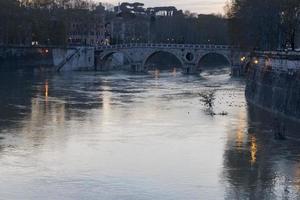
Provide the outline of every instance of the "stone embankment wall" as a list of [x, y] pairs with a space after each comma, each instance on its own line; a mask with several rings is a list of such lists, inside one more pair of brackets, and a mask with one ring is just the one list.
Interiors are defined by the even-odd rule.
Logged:
[[251, 62], [249, 66], [247, 76], [246, 97], [249, 103], [253, 104], [274, 113], [300, 121], [300, 53], [289, 53], [281, 52], [283, 53], [273, 52], [256, 52], [251, 57]]
[[90, 47], [60, 47], [47, 46], [43, 47], [0, 47], [0, 71], [5, 71], [24, 70], [41, 69], [39, 68], [47, 69], [53, 71], [57, 69], [57, 66], [61, 66], [61, 71], [89, 70], [94, 69], [94, 48]]
[[52, 52], [53, 58], [53, 64], [55, 68], [60, 67], [60, 71], [69, 71], [88, 70], [93, 70], [95, 67], [95, 63], [94, 52], [95, 52], [94, 48], [90, 47], [75, 47], [73, 48], [54, 48]]
[[42, 47], [38, 48], [28, 47], [0, 47], [0, 70], [3, 71], [8, 71], [20, 69], [30, 69], [40, 67], [49, 67], [53, 66], [53, 62], [52, 51], [50, 48]]

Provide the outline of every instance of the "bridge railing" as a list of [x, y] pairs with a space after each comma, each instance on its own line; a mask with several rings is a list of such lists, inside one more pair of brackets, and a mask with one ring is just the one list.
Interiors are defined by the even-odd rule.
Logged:
[[122, 44], [112, 45], [100, 46], [96, 47], [97, 50], [112, 49], [117, 49], [136, 48], [171, 48], [169, 49], [176, 48], [184, 48], [203, 49], [226, 49], [226, 50], [234, 48], [234, 47], [226, 45], [221, 45], [203, 44], [175, 44], [151, 43], [129, 43], [127, 44]]
[[286, 57], [290, 56], [291, 57], [295, 56], [299, 58], [300, 60], [300, 51], [254, 51], [253, 54], [256, 55], [262, 56], [277, 57], [275, 56], [280, 57]]

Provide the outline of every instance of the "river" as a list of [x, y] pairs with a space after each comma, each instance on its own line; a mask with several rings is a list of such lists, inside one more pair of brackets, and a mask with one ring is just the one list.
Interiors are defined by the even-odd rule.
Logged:
[[[300, 199], [300, 140], [295, 137], [291, 137], [284, 141], [274, 139], [272, 124], [267, 121], [269, 115], [247, 105], [244, 94], [245, 84], [243, 80], [231, 78], [228, 71], [204, 71], [201, 76], [188, 76], [174, 71], [170, 73], [155, 73], [143, 74], [76, 72], [68, 74], [52, 74], [40, 72], [30, 73], [1, 73], [0, 81], [0, 199], [7, 200], [97, 200], [190, 200], [203, 199], [207, 200], [228, 199]], [[198, 93], [213, 90], [217, 93], [214, 108], [215, 113], [227, 112], [228, 115], [208, 115]], [[289, 130], [295, 134], [300, 130], [300, 126], [296, 125]]]

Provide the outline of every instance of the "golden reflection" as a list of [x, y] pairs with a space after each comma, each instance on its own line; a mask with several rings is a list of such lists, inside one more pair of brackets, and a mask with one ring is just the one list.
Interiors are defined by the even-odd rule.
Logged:
[[250, 146], [251, 154], [251, 164], [255, 164], [256, 163], [257, 149], [257, 141], [255, 137], [253, 135], [251, 138], [251, 148]]
[[243, 130], [239, 129], [237, 132], [236, 141], [237, 149], [240, 150], [241, 150], [243, 146], [244, 136]]
[[245, 114], [241, 111], [239, 114], [239, 121], [237, 130], [236, 135], [236, 144], [237, 150], [241, 150], [243, 149], [244, 141], [244, 137], [245, 133], [244, 131], [246, 127], [246, 125]]
[[155, 76], [156, 80], [158, 77], [159, 79], [160, 73], [159, 69], [156, 69], [155, 72]]
[[103, 92], [102, 95], [102, 107], [104, 114], [104, 118], [107, 115], [108, 116], [110, 112], [111, 108], [111, 102], [112, 98], [111, 87], [108, 85], [106, 85], [102, 87]]
[[105, 82], [103, 86], [102, 87], [102, 91], [103, 91], [101, 95], [102, 105], [102, 109], [100, 109], [101, 114], [99, 119], [102, 127], [108, 127], [108, 129], [111, 125], [111, 114], [112, 94], [111, 89], [112, 89], [108, 82]]
[[177, 70], [174, 66], [172, 73], [172, 74], [175, 78], [177, 75]]
[[45, 85], [44, 88], [45, 86], [44, 91], [45, 95], [44, 93], [45, 96], [45, 100], [47, 104], [48, 100], [49, 92], [49, 87], [48, 82], [46, 79]]
[[299, 193], [300, 191], [300, 165], [298, 164], [296, 164], [295, 169], [295, 177], [294, 175], [295, 179], [294, 182], [294, 186]]
[[[66, 112], [65, 109], [65, 104], [62, 102], [53, 103], [49, 105], [48, 105], [47, 101], [43, 101], [42, 99], [38, 98], [33, 98], [31, 102], [31, 112], [30, 117], [26, 119], [26, 123], [24, 125], [24, 131], [28, 133], [28, 137], [32, 137], [34, 136], [37, 140], [39, 137], [34, 134], [39, 133], [41, 133], [39, 131], [41, 126], [46, 126], [51, 123], [54, 127], [58, 128], [63, 125], [64, 125]], [[41, 134], [39, 134], [40, 138], [41, 138], [44, 136]]]

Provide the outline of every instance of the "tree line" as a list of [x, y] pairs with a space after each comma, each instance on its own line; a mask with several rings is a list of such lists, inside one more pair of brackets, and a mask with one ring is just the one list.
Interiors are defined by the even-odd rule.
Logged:
[[[0, 44], [4, 45], [15, 44], [27, 44], [31, 41], [36, 41], [40, 44], [53, 45], [67, 45], [68, 41], [68, 33], [70, 24], [74, 18], [88, 20], [90, 15], [94, 12], [99, 5], [92, 0], [0, 0]], [[141, 32], [139, 42], [183, 43], [226, 44], [229, 42], [228, 35], [227, 19], [223, 16], [219, 15], [197, 15], [186, 11], [179, 15], [162, 17], [160, 16], [144, 16], [137, 14], [130, 19], [123, 19], [127, 22], [133, 24], [137, 22], [136, 29], [136, 33]], [[108, 9], [103, 9], [107, 23], [111, 20], [120, 17], [116, 10], [112, 10], [113, 6], [109, 4], [99, 4]], [[151, 30], [149, 32], [143, 30]]]
[[194, 44], [222, 44], [224, 45], [229, 43], [228, 30], [227, 23], [227, 19], [220, 15], [195, 15], [186, 11], [183, 15], [179, 15], [171, 17], [167, 17], [157, 18], [153, 26], [153, 40], [157, 42], [183, 43]]
[[300, 8], [300, 0], [230, 0], [226, 6], [226, 13], [229, 23], [229, 30], [230, 40], [233, 45], [237, 45], [246, 49], [274, 50], [283, 49], [288, 49], [295, 50], [299, 36]]

